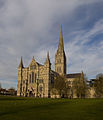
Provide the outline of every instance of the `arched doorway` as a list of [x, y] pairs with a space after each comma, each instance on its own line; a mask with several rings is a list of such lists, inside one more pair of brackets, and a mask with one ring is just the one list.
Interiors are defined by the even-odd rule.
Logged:
[[33, 95], [32, 91], [29, 92], [29, 97], [32, 97]]

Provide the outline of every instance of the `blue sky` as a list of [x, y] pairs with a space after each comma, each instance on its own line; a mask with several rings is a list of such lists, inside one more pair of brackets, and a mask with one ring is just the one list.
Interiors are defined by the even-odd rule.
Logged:
[[15, 87], [16, 89], [17, 83], [17, 69], [20, 61], [20, 57], [23, 56], [23, 61], [25, 66], [27, 67], [31, 61], [33, 55], [37, 61], [43, 64], [45, 62], [47, 51], [51, 52], [50, 53], [50, 57], [52, 65], [52, 69], [54, 69], [54, 62], [55, 54], [57, 49], [59, 38], [60, 29], [61, 23], [63, 27], [63, 31], [64, 45], [65, 49], [67, 58], [67, 73], [73, 73], [80, 72], [83, 70], [89, 79], [94, 77], [99, 73], [103, 73], [103, 0], [46, 0], [42, 0], [44, 1], [38, 0], [0, 0], [0, 80], [2, 87], [6, 88]]

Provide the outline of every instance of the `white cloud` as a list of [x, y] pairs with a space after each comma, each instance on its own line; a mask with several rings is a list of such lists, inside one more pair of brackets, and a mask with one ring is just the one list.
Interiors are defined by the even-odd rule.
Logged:
[[[102, 41], [103, 39], [101, 38], [101, 42], [100, 42], [96, 40], [97, 42], [97, 43], [93, 45], [89, 44], [91, 45], [87, 44], [87, 43], [91, 41], [92, 41], [92, 43], [94, 42], [92, 38], [95, 36], [100, 34], [103, 33], [103, 19], [101, 20], [100, 20], [96, 23], [95, 24], [93, 28], [92, 28], [88, 31], [85, 30], [81, 31], [74, 31], [73, 34], [74, 37], [72, 39], [72, 44], [71, 41], [68, 42], [65, 47], [66, 47], [67, 55], [68, 57], [69, 55], [68, 64], [71, 63], [70, 67], [68, 71], [73, 72], [77, 72], [83, 70], [87, 75], [87, 76], [91, 77], [89, 76], [95, 76], [97, 74], [102, 72], [103, 70], [102, 62], [103, 60], [103, 41]], [[87, 45], [85, 45], [86, 43]]]
[[[72, 17], [72, 13], [76, 10], [77, 7], [84, 5], [85, 5], [91, 4], [99, 1], [95, 0], [65, 0], [66, 1], [60, 0], [42, 0], [44, 1], [38, 0], [2, 0], [2, 4], [0, 4], [0, 78], [7, 80], [8, 79], [11, 81], [10, 79], [17, 79], [17, 68], [20, 60], [20, 56], [23, 56], [24, 62], [26, 66], [29, 64], [32, 58], [33, 54], [38, 62], [44, 63], [46, 55], [46, 53], [49, 49], [52, 63], [54, 62], [54, 58], [57, 47], [56, 45], [57, 45], [59, 34], [58, 36], [60, 25], [58, 28], [58, 24], [64, 21], [67, 15], [69, 21], [69, 17]], [[76, 45], [77, 42], [81, 40], [82, 42], [80, 43], [88, 41], [91, 36], [98, 32], [102, 31], [102, 20], [101, 22], [99, 21], [94, 27], [91, 31], [86, 32], [85, 30], [80, 30], [78, 34], [75, 30], [73, 34], [77, 36], [73, 37], [73, 42], [69, 42], [65, 45], [68, 61], [68, 65], [69, 63], [73, 64], [68, 69], [68, 71], [79, 72], [81, 69], [80, 64], [82, 59], [86, 62], [82, 62], [90, 66], [90, 64], [85, 61], [84, 59], [86, 59], [90, 54], [86, 53], [85, 57], [83, 52], [79, 52], [83, 50], [84, 50], [82, 44], [80, 45]], [[92, 61], [93, 59], [97, 59], [97, 56], [92, 56], [92, 59], [88, 58], [89, 61]], [[91, 66], [91, 70], [88, 71], [92, 71], [92, 66]], [[98, 48], [98, 51], [100, 51], [100, 48]], [[97, 60], [97, 62], [102, 62], [98, 60]], [[84, 67], [83, 65], [82, 68]]]

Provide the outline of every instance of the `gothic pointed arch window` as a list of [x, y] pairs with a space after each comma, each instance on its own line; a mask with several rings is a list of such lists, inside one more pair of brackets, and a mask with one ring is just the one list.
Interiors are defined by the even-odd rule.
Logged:
[[43, 90], [43, 87], [41, 85], [39, 88], [40, 92], [44, 91]]
[[34, 83], [34, 72], [32, 72], [32, 83]]
[[35, 84], [37, 79], [37, 74], [35, 72]]
[[57, 67], [57, 72], [60, 73], [61, 71], [61, 67]]
[[33, 65], [31, 66], [30, 67], [31, 70], [36, 69], [36, 65]]
[[31, 73], [29, 76], [29, 83], [31, 83]]
[[58, 58], [57, 63], [61, 63], [61, 59], [59, 59]]

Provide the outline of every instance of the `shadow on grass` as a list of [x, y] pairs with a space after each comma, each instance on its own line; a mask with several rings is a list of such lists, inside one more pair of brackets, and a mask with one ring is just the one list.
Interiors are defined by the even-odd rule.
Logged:
[[[57, 100], [55, 103], [54, 99], [52, 102], [52, 100], [48, 101], [45, 101], [49, 99], [42, 99], [44, 103], [43, 104], [41, 100], [41, 103], [38, 103], [36, 104], [37, 101], [35, 101], [35, 102], [34, 106], [33, 103], [32, 105], [33, 99], [32, 100], [27, 100], [27, 106], [26, 103], [26, 101], [24, 105], [21, 104], [20, 106], [16, 106], [15, 108], [15, 106], [11, 106], [11, 109], [7, 111], [3, 112], [0, 113], [0, 117], [3, 116], [12, 114], [16, 114], [22, 112], [23, 111], [24, 112], [29, 111], [29, 110], [33, 112], [33, 111], [42, 110], [47, 110], [53, 108], [58, 107], [65, 104], [67, 104], [71, 101], [64, 101], [64, 102], [60, 100], [61, 101]], [[24, 99], [19, 99], [20, 100], [26, 100]], [[9, 98], [8, 100], [13, 100]], [[28, 104], [29, 103], [31, 102], [31, 104]], [[17, 99], [15, 99], [15, 100], [19, 100]], [[37, 99], [34, 99], [34, 100], [37, 100]], [[39, 100], [40, 100], [39, 98], [38, 101]]]

